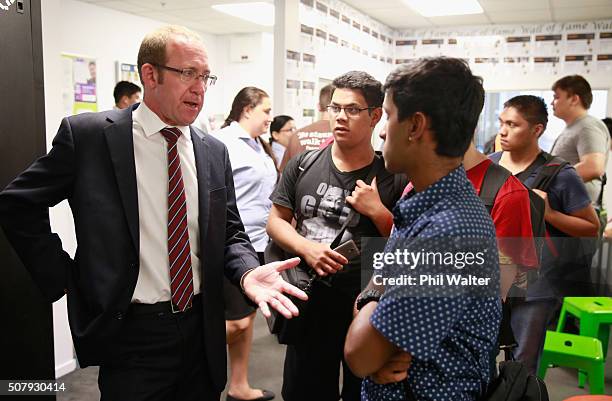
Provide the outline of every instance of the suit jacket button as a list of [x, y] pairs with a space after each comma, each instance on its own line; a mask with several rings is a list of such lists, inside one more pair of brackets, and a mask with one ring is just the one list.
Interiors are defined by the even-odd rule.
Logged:
[[117, 312], [115, 315], [116, 320], [122, 320], [124, 316], [125, 315], [121, 312]]
[[136, 262], [132, 262], [130, 265], [131, 268], [134, 269], [138, 267], [138, 263]]

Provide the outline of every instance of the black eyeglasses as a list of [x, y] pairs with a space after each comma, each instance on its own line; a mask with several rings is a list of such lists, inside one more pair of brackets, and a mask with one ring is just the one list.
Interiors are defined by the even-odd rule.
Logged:
[[217, 80], [217, 76], [208, 74], [199, 74], [194, 70], [189, 68], [183, 69], [179, 69], [163, 65], [151, 64], [160, 68], [178, 73], [180, 74], [181, 81], [189, 83], [198, 78], [204, 83], [205, 87], [214, 86]]
[[350, 117], [355, 117], [359, 115], [361, 111], [374, 109], [374, 107], [370, 107], [360, 108], [356, 106], [349, 106], [343, 107], [335, 105], [329, 105], [328, 104], [327, 109], [329, 113], [335, 115], [339, 115], [342, 110], [344, 110], [346, 115]]

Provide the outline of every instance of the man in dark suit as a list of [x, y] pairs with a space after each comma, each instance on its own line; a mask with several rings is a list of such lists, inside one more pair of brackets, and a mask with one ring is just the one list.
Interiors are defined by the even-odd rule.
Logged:
[[[64, 118], [49, 153], [36, 161], [0, 193], [0, 224], [38, 286], [51, 302], [67, 293], [70, 324], [80, 366], [100, 365], [99, 385], [103, 400], [217, 400], [226, 382], [225, 329], [223, 297], [223, 273], [242, 289], [269, 316], [268, 304], [289, 318], [298, 311], [283, 292], [305, 299], [305, 294], [282, 280], [278, 272], [298, 264], [298, 259], [261, 266], [246, 234], [237, 211], [229, 155], [222, 143], [190, 126], [201, 110], [206, 89], [217, 79], [210, 74], [207, 56], [200, 37], [185, 28], [172, 26], [158, 29], [144, 37], [138, 56], [138, 66], [144, 89], [144, 103], [125, 109]], [[67, 198], [73, 213], [78, 245], [74, 260], [63, 250], [60, 238], [50, 230], [48, 208]]]

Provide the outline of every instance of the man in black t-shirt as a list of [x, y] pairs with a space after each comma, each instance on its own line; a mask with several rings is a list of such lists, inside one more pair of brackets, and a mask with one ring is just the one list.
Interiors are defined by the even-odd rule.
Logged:
[[[330, 287], [316, 281], [305, 316], [305, 327], [302, 337], [298, 342], [287, 347], [282, 394], [285, 401], [308, 400], [336, 400], [355, 401], [360, 399], [360, 380], [352, 374], [343, 361], [344, 340], [352, 318], [353, 303], [360, 290], [360, 258], [349, 260], [330, 248], [330, 244], [341, 234], [338, 245], [353, 239], [359, 247], [363, 237], [388, 236], [392, 220], [390, 210], [399, 198], [406, 183], [405, 177], [399, 179], [384, 169], [384, 161], [375, 153], [371, 143], [372, 131], [382, 116], [383, 86], [367, 73], [353, 71], [336, 78], [333, 83], [335, 89], [329, 106], [330, 126], [334, 136], [334, 143], [317, 153], [314, 160], [305, 171], [299, 171], [306, 152], [291, 160], [286, 167], [276, 190], [271, 197], [273, 204], [267, 227], [270, 237], [287, 251], [297, 255], [321, 276], [332, 276]], [[343, 389], [339, 393], [339, 371], [341, 361], [343, 368]], [[375, 177], [370, 184], [365, 182], [367, 176]], [[347, 218], [351, 219], [342, 233], [342, 228]], [[296, 222], [295, 228], [290, 224], [293, 218]], [[351, 207], [357, 212], [351, 217]]]

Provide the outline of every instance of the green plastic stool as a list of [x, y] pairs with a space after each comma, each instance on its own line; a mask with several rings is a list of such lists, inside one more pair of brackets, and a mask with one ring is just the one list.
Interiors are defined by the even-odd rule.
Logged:
[[[608, 297], [565, 297], [557, 326], [557, 332], [562, 332], [565, 325], [567, 312], [579, 319], [579, 331], [581, 336], [593, 337], [599, 339], [602, 345], [604, 359], [606, 358], [608, 349], [610, 330], [610, 325], [612, 325], [612, 298]], [[585, 382], [585, 376], [583, 372], [579, 371], [579, 387], [583, 389]]]
[[551, 331], [547, 331], [544, 347], [540, 361], [540, 365], [538, 371], [538, 376], [544, 380], [549, 365], [555, 365], [575, 368], [587, 373], [590, 390], [590, 394], [604, 394], [604, 360], [601, 342], [596, 338], [586, 337], [565, 333]]

